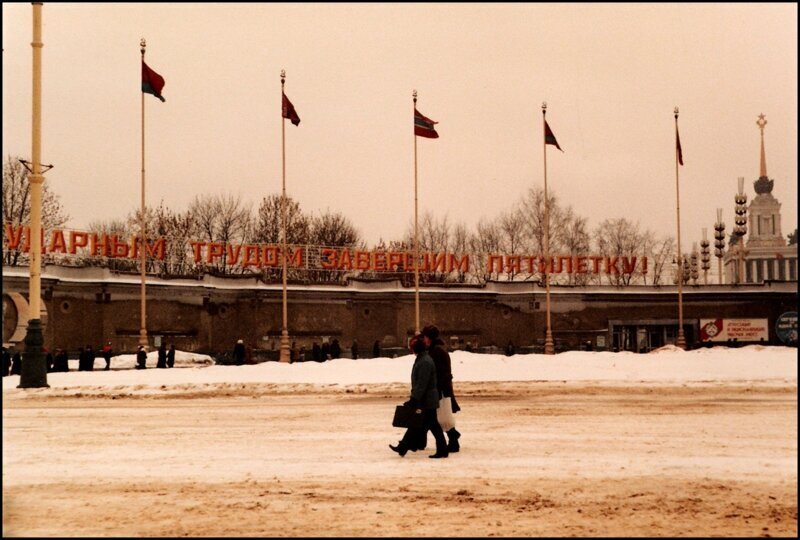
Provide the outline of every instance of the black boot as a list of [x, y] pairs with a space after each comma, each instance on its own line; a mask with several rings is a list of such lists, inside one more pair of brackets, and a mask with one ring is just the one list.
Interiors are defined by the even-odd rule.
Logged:
[[435, 458], [433, 459], [442, 458], [447, 458], [448, 456], [448, 451], [445, 449], [441, 450], [439, 450], [434, 454], [427, 457], [431, 458]]
[[460, 448], [459, 439], [461, 435], [455, 428], [451, 428], [447, 433], [449, 441], [448, 446], [448, 452], [454, 453], [459, 452]]
[[402, 442], [404, 441], [400, 441], [397, 446], [389, 445], [390, 449], [396, 452], [402, 457], [404, 457], [408, 450], [408, 447]]

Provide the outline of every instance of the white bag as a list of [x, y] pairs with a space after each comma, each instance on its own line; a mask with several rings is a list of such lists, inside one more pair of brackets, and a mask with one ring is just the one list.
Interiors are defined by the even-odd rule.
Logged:
[[437, 419], [443, 431], [447, 432], [455, 427], [455, 419], [452, 410], [451, 397], [444, 397], [440, 399], [439, 406], [437, 410]]

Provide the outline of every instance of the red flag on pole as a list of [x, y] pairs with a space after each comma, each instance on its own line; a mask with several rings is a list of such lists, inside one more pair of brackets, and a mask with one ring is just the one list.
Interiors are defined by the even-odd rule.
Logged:
[[293, 125], [298, 126], [301, 121], [293, 105], [288, 98], [284, 92], [282, 100], [282, 117], [290, 120]]

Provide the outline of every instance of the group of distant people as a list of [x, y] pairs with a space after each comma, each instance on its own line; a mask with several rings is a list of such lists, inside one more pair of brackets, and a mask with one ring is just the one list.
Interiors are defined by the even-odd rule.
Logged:
[[[46, 367], [48, 372], [69, 372], [69, 356], [67, 350], [59, 348], [55, 349], [54, 353], [44, 348]], [[3, 376], [21, 375], [22, 357], [20, 351], [16, 351], [12, 354], [11, 350], [3, 346]], [[94, 371], [97, 356], [92, 346], [79, 347], [77, 354], [78, 360], [78, 371]], [[176, 351], [173, 343], [167, 350], [166, 343], [162, 342], [158, 350], [157, 368], [174, 368]], [[107, 371], [111, 369], [112, 359], [115, 355], [111, 342], [109, 340], [100, 350], [100, 356], [104, 359], [105, 363], [103, 370]], [[147, 352], [144, 347], [140, 345], [137, 351], [135, 369], [146, 369]]]

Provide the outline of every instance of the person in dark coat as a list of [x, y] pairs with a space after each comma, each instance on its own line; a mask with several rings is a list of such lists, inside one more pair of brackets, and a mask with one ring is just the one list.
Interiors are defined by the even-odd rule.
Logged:
[[513, 356], [515, 353], [515, 348], [512, 342], [510, 340], [505, 350], [506, 357], [507, 356]]
[[376, 340], [373, 345], [372, 354], [373, 358], [377, 358], [380, 357], [380, 341]]
[[330, 359], [330, 346], [328, 342], [324, 341], [321, 347], [320, 355], [320, 359], [322, 362], [326, 361]]
[[351, 358], [354, 359], [358, 359], [358, 344], [356, 340], [353, 340], [353, 342], [351, 346]]
[[339, 343], [338, 339], [334, 339], [331, 345], [330, 350], [330, 354], [332, 359], [336, 359], [340, 358], [341, 354], [341, 347]]
[[[436, 453], [428, 457], [433, 458], [448, 458], [447, 442], [441, 427], [438, 422], [436, 412], [439, 405], [439, 392], [436, 385], [436, 368], [432, 359], [426, 350], [426, 341], [420, 333], [412, 338], [410, 345], [413, 352], [417, 355], [411, 373], [411, 398], [403, 405], [414, 407], [424, 415], [424, 429], [427, 437], [427, 430], [432, 433], [436, 441]], [[408, 429], [397, 446], [389, 445], [392, 450], [404, 456], [415, 442], [414, 430]]]
[[80, 347], [78, 353], [78, 371], [88, 371], [87, 364], [87, 354], [83, 347]]
[[5, 377], [10, 374], [11, 364], [12, 363], [10, 351], [5, 347], [3, 347], [2, 352], [3, 367], [2, 376]]
[[246, 353], [243, 340], [239, 339], [233, 349], [233, 360], [235, 365], [244, 365]]
[[46, 358], [45, 356], [46, 364], [46, 368], [47, 372], [52, 372], [54, 369], [54, 357], [52, 353], [46, 348], [43, 348], [44, 352], [46, 352]]
[[92, 345], [87, 345], [86, 350], [86, 370], [93, 371], [94, 368], [95, 354], [91, 346]]
[[[450, 356], [446, 349], [444, 341], [440, 337], [439, 329], [435, 325], [430, 325], [422, 328], [422, 333], [429, 341], [429, 353], [433, 360], [436, 367], [437, 379], [440, 400], [441, 399], [449, 396], [451, 403], [452, 411], [454, 414], [460, 410], [454, 395], [452, 380], [452, 369]], [[447, 431], [449, 452], [458, 452], [460, 449], [459, 439], [461, 435], [454, 426]]]
[[15, 352], [12, 358], [11, 368], [10, 375], [21, 375], [21, 370], [22, 360], [21, 355], [19, 351], [15, 351]]
[[167, 353], [167, 367], [169, 368], [174, 368], [176, 350], [174, 344], [171, 344], [169, 349]]
[[158, 350], [157, 364], [156, 368], [167, 368], [167, 358], [166, 343], [162, 342]]
[[144, 346], [140, 345], [139, 344], [137, 352], [137, 362], [136, 369], [146, 369], [147, 352], [145, 351]]
[[54, 372], [69, 372], [68, 355], [66, 350], [62, 349], [57, 349], [55, 359]]
[[312, 357], [313, 361], [319, 362], [321, 358], [321, 349], [319, 345], [314, 341], [312, 345]]
[[111, 358], [113, 355], [113, 349], [109, 340], [106, 345], [102, 349], [102, 355], [104, 359], [106, 364], [104, 370], [110, 370]]

